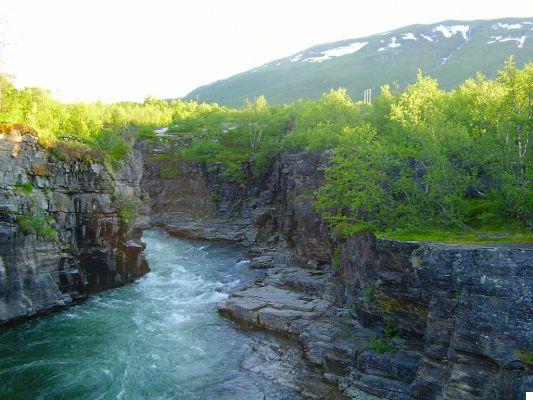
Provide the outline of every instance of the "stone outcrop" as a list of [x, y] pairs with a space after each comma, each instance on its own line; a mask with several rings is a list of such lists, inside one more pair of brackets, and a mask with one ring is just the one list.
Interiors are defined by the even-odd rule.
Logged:
[[136, 153], [113, 176], [101, 164], [76, 161], [59, 161], [37, 144], [37, 138], [31, 135], [22, 135], [16, 130], [8, 134], [0, 134], [0, 324], [18, 320], [67, 306], [83, 299], [90, 293], [124, 284], [130, 282], [147, 272], [148, 266], [142, 253], [144, 246], [139, 240], [139, 232], [134, 233], [120, 218], [122, 200], [137, 201], [141, 196], [140, 181], [142, 177], [142, 162]]
[[323, 179], [323, 169], [329, 158], [328, 154], [308, 153], [290, 153], [279, 156], [262, 176], [254, 176], [250, 168], [244, 165], [246, 182], [237, 184], [226, 178], [220, 166], [183, 162], [167, 163], [151, 157], [165, 152], [165, 143], [143, 144], [146, 174], [143, 184], [150, 197], [153, 213], [150, 221], [178, 235], [201, 238], [239, 241], [249, 248], [250, 266], [262, 270], [262, 277], [252, 285], [236, 291], [217, 305], [221, 313], [258, 328], [285, 333], [298, 339], [308, 360], [322, 368], [326, 378], [338, 385], [347, 397], [358, 399], [523, 399], [525, 390], [533, 391], [531, 359], [533, 355], [532, 298], [533, 249], [522, 246], [466, 246], [392, 241], [361, 234], [346, 238], [336, 238], [313, 209], [315, 194]]
[[252, 286], [236, 291], [227, 299], [218, 304], [219, 310], [232, 318], [264, 329], [297, 335], [309, 361], [324, 368], [326, 377], [340, 385], [345, 394], [357, 398], [421, 399], [521, 399], [526, 391], [532, 388], [531, 366], [524, 357], [532, 346], [532, 309], [531, 286], [533, 249], [502, 248], [394, 242], [363, 234], [351, 237], [339, 244], [340, 264], [334, 277], [328, 272], [293, 266], [276, 266], [266, 271], [266, 275]]

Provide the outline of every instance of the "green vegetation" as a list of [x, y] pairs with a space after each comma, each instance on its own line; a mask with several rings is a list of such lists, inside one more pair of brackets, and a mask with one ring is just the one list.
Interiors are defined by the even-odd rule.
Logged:
[[364, 294], [363, 295], [368, 302], [371, 302], [375, 300], [375, 286], [374, 284], [370, 284], [364, 288], [362, 292]]
[[54, 238], [57, 236], [57, 232], [55, 228], [55, 222], [53, 217], [40, 214], [26, 214], [22, 215], [17, 215], [17, 222], [23, 232], [30, 234], [32, 233], [46, 238]]
[[340, 258], [340, 248], [336, 246], [331, 256], [331, 266], [336, 269], [340, 269], [341, 265]]
[[395, 336], [397, 335], [397, 329], [395, 325], [391, 322], [389, 322], [385, 325], [384, 330], [384, 332], [383, 333], [386, 339], [390, 340], [391, 339]]
[[262, 97], [240, 109], [231, 109], [215, 105], [190, 103], [186, 113], [175, 114], [171, 128], [177, 144], [165, 157], [169, 161], [181, 159], [207, 162], [238, 183], [250, 178], [244, 164], [250, 165], [253, 176], [262, 174], [276, 155], [283, 151], [332, 151], [331, 165], [326, 169], [326, 180], [315, 201], [316, 208], [340, 236], [365, 231], [373, 232], [379, 236], [409, 240], [484, 241], [531, 241], [533, 193], [530, 188], [532, 174], [530, 133], [533, 127], [533, 63], [517, 70], [511, 57], [495, 80], [488, 80], [481, 75], [466, 81], [457, 89], [447, 92], [440, 89], [436, 80], [419, 74], [417, 82], [407, 87], [404, 92], [392, 91], [386, 85], [372, 105], [352, 101], [344, 89], [330, 91], [316, 101], [302, 100], [292, 104], [271, 106]]
[[[478, 71], [493, 79], [506, 59], [514, 53], [518, 66], [533, 61], [533, 42], [530, 38], [530, 25], [522, 23], [532, 18], [507, 18], [497, 20], [457, 21], [444, 21], [428, 25], [412, 25], [381, 34], [318, 45], [291, 56], [276, 60], [250, 70], [196, 89], [187, 95], [186, 99], [200, 99], [200, 101], [213, 102], [233, 107], [240, 107], [245, 99], [253, 99], [263, 94], [272, 105], [297, 101], [302, 98], [319, 99], [322, 93], [343, 86], [353, 98], [362, 100], [364, 90], [371, 89], [374, 97], [379, 94], [381, 86], [385, 84], [397, 85], [402, 89], [415, 82], [418, 68], [436, 78], [442, 87], [449, 90], [457, 87], [469, 77], [475, 77]], [[321, 52], [350, 45], [355, 42], [367, 43], [364, 47], [353, 53], [320, 62], [303, 61], [309, 58], [319, 56]], [[453, 26], [458, 24], [470, 26], [467, 42], [460, 32], [448, 38], [433, 30], [439, 25]], [[521, 47], [514, 41], [497, 42], [493, 36], [520, 38], [524, 35], [528, 38]], [[499, 23], [521, 26], [513, 31], [497, 28]], [[392, 37], [396, 38], [397, 48], [388, 48], [392, 42]], [[409, 33], [418, 40], [411, 40], [402, 38]]]
[[375, 351], [379, 353], [390, 353], [394, 352], [394, 348], [387, 340], [383, 340], [377, 339], [379, 338], [375, 336], [370, 339], [370, 348]]
[[395, 349], [391, 342], [394, 337], [397, 336], [398, 332], [397, 328], [392, 322], [388, 322], [385, 326], [383, 330], [383, 338], [381, 339], [375, 336], [370, 339], [370, 348], [374, 351], [381, 353], [392, 353]]
[[[401, 92], [385, 86], [372, 105], [353, 101], [345, 89], [331, 90], [316, 101], [305, 100], [283, 105], [269, 105], [262, 95], [239, 110], [212, 104], [179, 101], [169, 102], [148, 98], [143, 103], [87, 104], [63, 104], [53, 100], [46, 92], [33, 88], [17, 90], [5, 76], [0, 76], [0, 132], [6, 134], [17, 130], [38, 136], [40, 143], [59, 159], [77, 159], [103, 162], [112, 172], [128, 157], [133, 139], [165, 141], [170, 149], [158, 158], [166, 162], [165, 174], [175, 174], [174, 162], [180, 160], [206, 162], [209, 168], [219, 170], [219, 176], [242, 184], [265, 173], [277, 155], [285, 151], [327, 151], [332, 154], [331, 163], [326, 169], [325, 183], [316, 195], [315, 206], [336, 233], [341, 236], [365, 231], [372, 232], [379, 236], [413, 240], [480, 241], [531, 241], [533, 193], [530, 188], [533, 171], [530, 133], [533, 127], [533, 63], [518, 70], [511, 58], [495, 80], [488, 80], [482, 76], [465, 81], [459, 88], [447, 92], [440, 89], [436, 80], [419, 74], [417, 81]], [[125, 206], [123, 220], [131, 220], [134, 207]], [[153, 134], [154, 127], [169, 126], [166, 135]]]
[[119, 213], [118, 214], [121, 221], [126, 224], [130, 222], [138, 217], [139, 213], [140, 204], [138, 200], [133, 198], [123, 198], [119, 199], [120, 205]]
[[531, 367], [533, 367], [533, 351], [527, 350], [517, 350], [516, 353], [517, 358], [526, 364]]
[[373, 231], [391, 237], [422, 231], [446, 231], [506, 230], [531, 228], [533, 197], [530, 185], [533, 172], [529, 138], [533, 122], [533, 63], [518, 71], [510, 59], [496, 80], [490, 81], [479, 76], [477, 80], [469, 80], [453, 92], [445, 92], [439, 89], [436, 81], [420, 75], [417, 83], [408, 87], [405, 92], [393, 94], [385, 87], [382, 96], [376, 100], [367, 119], [362, 125], [345, 128], [342, 132], [332, 162], [326, 173], [326, 183], [320, 192], [316, 206], [330, 223], [351, 226], [354, 231]]
[[22, 134], [31, 134], [38, 137], [40, 144], [51, 151], [52, 155], [61, 160], [77, 159], [88, 162], [97, 161], [103, 163], [111, 170], [119, 167], [130, 152], [134, 131], [138, 131], [137, 136], [153, 134], [153, 129], [170, 123], [174, 114], [179, 114], [190, 107], [189, 103], [183, 102], [166, 103], [166, 101], [148, 98], [142, 103], [125, 102], [109, 104], [99, 102], [66, 104], [54, 100], [47, 91], [37, 88], [16, 89], [9, 77], [0, 73], [0, 133], [11, 134], [16, 131]]
[[27, 195], [31, 195], [34, 189], [33, 184], [30, 182], [21, 183], [23, 182], [17, 182], [15, 186], [15, 191], [22, 194]]

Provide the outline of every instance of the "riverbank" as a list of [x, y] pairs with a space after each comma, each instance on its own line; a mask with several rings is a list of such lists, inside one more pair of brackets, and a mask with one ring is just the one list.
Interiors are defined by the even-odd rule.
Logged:
[[513, 243], [464, 245], [398, 241], [361, 234], [339, 237], [332, 233], [312, 207], [315, 195], [323, 180], [323, 170], [329, 156], [323, 153], [286, 153], [279, 156], [264, 175], [251, 177], [245, 184], [234, 183], [212, 165], [177, 161], [171, 165], [150, 156], [164, 152], [166, 144], [156, 140], [141, 146], [146, 161], [143, 188], [148, 193], [152, 212], [144, 222], [164, 227], [178, 236], [237, 241], [249, 248], [250, 267], [264, 270], [264, 276], [255, 283], [233, 293], [218, 305], [220, 311], [234, 319], [262, 329], [286, 333], [298, 339], [308, 360], [323, 370], [325, 377], [336, 384], [351, 398], [410, 399], [519, 399], [532, 385], [530, 357], [533, 341], [531, 325], [533, 297], [530, 283], [533, 277], [533, 249]]
[[83, 399], [108, 398], [214, 399], [242, 400], [324, 398], [324, 392], [334, 397], [334, 389], [302, 359], [299, 348], [286, 338], [240, 327], [217, 314], [215, 303], [226, 297], [231, 289], [254, 281], [257, 272], [248, 268], [237, 245], [178, 239], [158, 230], [147, 230], [142, 237], [147, 246], [145, 252], [152, 271], [134, 283], [95, 295], [82, 304], [65, 311], [26, 322], [13, 327], [0, 329], [0, 397], [12, 399], [70, 398]]

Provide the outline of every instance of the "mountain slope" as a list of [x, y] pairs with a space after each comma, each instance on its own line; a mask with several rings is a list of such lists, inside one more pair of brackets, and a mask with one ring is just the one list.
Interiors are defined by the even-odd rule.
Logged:
[[374, 96], [379, 94], [380, 85], [397, 82], [400, 88], [416, 80], [417, 69], [438, 79], [441, 87], [449, 89], [457, 85], [467, 78], [472, 77], [479, 71], [492, 78], [510, 54], [514, 55], [518, 66], [533, 59], [533, 18], [506, 18], [495, 20], [460, 21], [445, 21], [428, 25], [413, 25], [388, 32], [362, 38], [344, 40], [332, 43], [318, 45], [291, 56], [273, 61], [256, 68], [193, 90], [184, 98], [217, 103], [237, 107], [242, 106], [245, 99], [251, 99], [264, 95], [270, 103], [282, 103], [304, 98], [316, 98], [331, 88], [346, 87], [354, 99], [362, 99], [364, 90], [370, 88]]

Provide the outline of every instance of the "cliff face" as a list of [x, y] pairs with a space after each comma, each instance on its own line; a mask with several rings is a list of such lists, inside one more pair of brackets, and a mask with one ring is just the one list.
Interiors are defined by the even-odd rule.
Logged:
[[227, 177], [220, 165], [178, 161], [170, 165], [156, 157], [167, 149], [165, 143], [143, 142], [138, 147], [145, 157], [145, 173], [142, 184], [150, 199], [151, 224], [162, 226], [177, 235], [210, 239], [237, 240], [260, 251], [276, 249], [278, 253], [287, 250], [301, 262], [316, 266], [329, 263], [331, 243], [331, 235], [326, 225], [313, 209], [314, 194], [323, 180], [323, 168], [329, 158], [328, 154], [312, 153], [283, 154], [260, 176], [254, 176], [249, 166], [243, 165], [247, 179], [242, 183], [236, 183]]
[[376, 239], [370, 235], [356, 235], [339, 243], [340, 263], [339, 270], [347, 298], [353, 305], [353, 316], [366, 328], [381, 327], [387, 323], [396, 328], [399, 337], [419, 341], [417, 368], [405, 393], [417, 399], [523, 399], [524, 391], [532, 389], [531, 365], [525, 362], [525, 354], [533, 348], [532, 322], [533, 318], [532, 304], [533, 250], [514, 248], [499, 248], [486, 246], [407, 243]]
[[281, 155], [261, 177], [254, 177], [245, 166], [248, 178], [243, 184], [232, 183], [216, 165], [179, 162], [169, 165], [152, 157], [164, 150], [165, 144], [143, 144], [142, 150], [146, 157], [144, 187], [150, 196], [153, 213], [150, 220], [179, 235], [214, 239], [237, 240], [250, 247], [251, 267], [265, 269], [263, 276], [252, 286], [238, 291], [217, 306], [221, 312], [235, 319], [265, 329], [289, 333], [297, 337], [308, 359], [323, 368], [326, 377], [337, 384], [348, 397], [370, 399], [522, 399], [526, 390], [533, 390], [531, 359], [533, 347], [532, 304], [533, 250], [510, 245], [506, 247], [413, 243], [377, 239], [371, 235], [362, 234], [344, 238], [336, 238], [313, 209], [313, 200], [323, 178], [323, 168], [329, 158], [327, 154], [294, 153]]
[[112, 176], [100, 164], [87, 164], [80, 161], [63, 162], [51, 159], [49, 152], [38, 146], [36, 137], [14, 131], [8, 135], [0, 135], [0, 324], [61, 308], [82, 299], [89, 293], [121, 285], [131, 281], [147, 272], [148, 267], [142, 253], [143, 245], [120, 219], [121, 198], [139, 199], [141, 193], [142, 161], [134, 155], [119, 172]]

